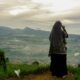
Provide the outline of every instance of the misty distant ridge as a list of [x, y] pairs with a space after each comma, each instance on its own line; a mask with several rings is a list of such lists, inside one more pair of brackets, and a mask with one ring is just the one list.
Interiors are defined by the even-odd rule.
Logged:
[[[14, 29], [7, 27], [2, 27], [4, 26], [1, 27], [0, 25], [0, 37], [4, 37], [2, 38], [6, 37], [11, 38], [25, 38], [23, 37], [27, 38], [31, 37], [32, 38], [37, 38], [35, 39], [39, 38], [43, 39], [41, 38], [46, 39], [47, 39], [48, 41], [50, 33], [49, 31], [45, 31], [32, 29], [28, 27], [26, 27], [23, 29]], [[80, 41], [80, 35], [73, 34], [69, 34], [68, 42], [69, 41]]]
[[[42, 30], [37, 30], [27, 27], [26, 27], [22, 29], [13, 29], [9, 27], [1, 26], [0, 25], [0, 30], [8, 31], [9, 30], [14, 31], [18, 30], [16, 31], [26, 31], [30, 32], [28, 31], [33, 32], [30, 30], [37, 31], [44, 31]], [[44, 32], [48, 32], [50, 31], [46, 31]]]
[[[23, 29], [13, 29], [8, 27], [0, 26], [0, 36], [4, 36], [9, 35], [7, 36], [12, 35], [22, 35], [23, 34], [30, 35], [34, 34], [32, 35], [40, 37], [39, 36], [49, 37], [50, 32], [48, 31], [38, 30], [32, 29], [28, 27], [26, 27]], [[73, 36], [71, 37], [75, 36], [79, 37], [80, 35], [73, 34], [69, 34], [70, 37]]]
[[[13, 29], [8, 27], [0, 26], [0, 37], [4, 37], [2, 38], [6, 37], [13, 38], [17, 37], [15, 38], [19, 37], [23, 38], [25, 35], [25, 38], [29, 37], [33, 38], [32, 37], [36, 38], [40, 38], [47, 39], [49, 38], [50, 32], [48, 31], [38, 30], [32, 29], [28, 27], [26, 27], [23, 29]], [[73, 34], [69, 34], [69, 36], [68, 40], [72, 40], [70, 41], [74, 40], [75, 41], [80, 40], [80, 35]]]
[[[48, 53], [49, 51], [49, 36], [50, 32], [46, 31], [32, 29], [27, 27], [23, 29], [14, 29], [6, 27], [2, 27], [4, 26], [0, 27], [0, 48], [5, 50], [6, 54], [6, 56], [8, 56], [10, 60], [16, 62], [14, 61], [19, 60], [23, 62], [24, 62], [28, 61], [26, 62], [34, 61], [36, 60], [44, 63], [48, 63], [49, 61]], [[68, 58], [68, 63], [72, 64], [73, 63], [78, 64], [76, 63], [80, 63], [80, 56], [75, 57], [74, 54], [76, 53], [80, 53], [80, 35], [69, 34], [69, 39], [68, 37], [67, 42], [68, 52], [67, 50]]]
[[1, 36], [5, 36], [8, 35], [6, 36], [13, 35], [11, 36], [16, 35], [14, 36], [19, 35], [17, 36], [21, 35], [25, 35], [24, 34], [28, 35], [32, 35], [40, 37], [38, 36], [44, 36], [45, 37], [49, 36], [49, 33], [51, 32], [39, 30], [32, 29], [28, 27], [26, 27], [23, 29], [13, 29], [8, 27], [0, 26], [0, 34]]

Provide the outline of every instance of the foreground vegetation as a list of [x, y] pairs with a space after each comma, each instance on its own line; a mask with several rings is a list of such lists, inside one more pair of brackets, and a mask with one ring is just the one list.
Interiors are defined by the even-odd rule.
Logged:
[[70, 66], [71, 67], [68, 67], [69, 72], [73, 73], [75, 76], [75, 80], [80, 80], [80, 67], [78, 67], [74, 68]]
[[[20, 69], [21, 70], [20, 75], [22, 76], [30, 74], [37, 74], [42, 73], [48, 71], [49, 71], [49, 65], [40, 65], [34, 64], [30, 65], [26, 64], [7, 64], [7, 71], [3, 72], [5, 71], [1, 68], [0, 69], [0, 79], [12, 77], [15, 77], [16, 75], [14, 72], [14, 70], [16, 70]], [[75, 80], [80, 80], [80, 75], [79, 77], [80, 73], [80, 67], [74, 68], [69, 66], [68, 68], [69, 72], [73, 73], [75, 76]]]
[[5, 78], [12, 77], [16, 76], [15, 72], [13, 71], [16, 70], [20, 69], [21, 72], [20, 73], [21, 76], [31, 74], [36, 74], [44, 72], [49, 70], [49, 66], [47, 65], [40, 65], [34, 64], [30, 65], [26, 64], [7, 64], [7, 71], [4, 72], [3, 68], [1, 66], [0, 71], [0, 78]]

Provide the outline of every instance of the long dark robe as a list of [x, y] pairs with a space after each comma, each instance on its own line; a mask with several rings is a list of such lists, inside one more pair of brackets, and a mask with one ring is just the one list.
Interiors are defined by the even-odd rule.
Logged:
[[67, 73], [67, 66], [66, 59], [67, 61], [66, 56], [66, 54], [60, 55], [62, 54], [55, 54], [51, 56], [51, 60], [50, 71], [51, 71], [53, 76], [61, 77], [65, 75], [67, 75], [68, 71]]
[[51, 74], [59, 77], [63, 77], [61, 76], [67, 75], [67, 69], [66, 56], [66, 48], [65, 44], [66, 42], [65, 38], [68, 37], [66, 30], [62, 31], [64, 30], [61, 30], [61, 25], [55, 24], [52, 30], [49, 38], [50, 42], [50, 46], [49, 55], [51, 58], [50, 71], [53, 73]]

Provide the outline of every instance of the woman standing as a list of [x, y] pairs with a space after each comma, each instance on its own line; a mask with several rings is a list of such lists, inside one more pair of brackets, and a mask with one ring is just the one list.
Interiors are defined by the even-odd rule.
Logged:
[[49, 41], [50, 39], [50, 46], [49, 55], [51, 59], [50, 70], [52, 73], [52, 75], [59, 77], [63, 77], [63, 76], [67, 75], [67, 68], [66, 57], [66, 53], [67, 49], [66, 46], [66, 42], [65, 38], [69, 37], [68, 36], [67, 32], [66, 31], [64, 26], [61, 25], [63, 24], [59, 21], [55, 21], [57, 22], [55, 23], [50, 34]]

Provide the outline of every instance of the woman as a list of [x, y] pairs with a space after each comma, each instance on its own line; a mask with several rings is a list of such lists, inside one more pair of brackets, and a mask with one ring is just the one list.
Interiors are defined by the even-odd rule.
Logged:
[[68, 36], [67, 32], [66, 31], [64, 26], [61, 25], [63, 24], [59, 21], [55, 21], [57, 22], [55, 23], [50, 34], [49, 41], [50, 39], [50, 46], [49, 55], [51, 59], [50, 70], [52, 73], [52, 75], [59, 77], [63, 77], [63, 76], [67, 75], [67, 70], [66, 57], [66, 50], [67, 50], [66, 46], [66, 42], [65, 38], [69, 37]]

